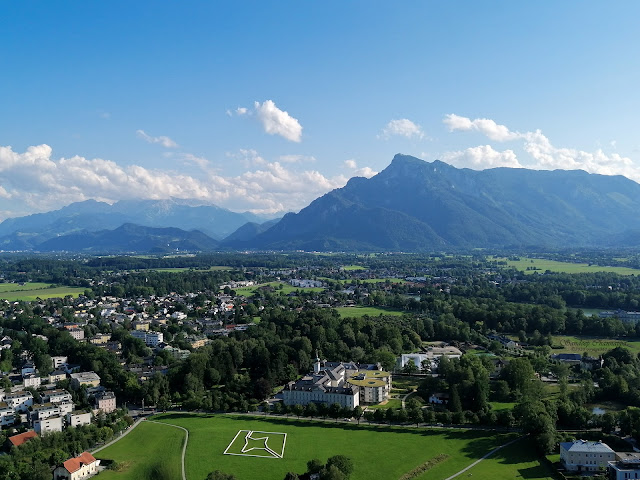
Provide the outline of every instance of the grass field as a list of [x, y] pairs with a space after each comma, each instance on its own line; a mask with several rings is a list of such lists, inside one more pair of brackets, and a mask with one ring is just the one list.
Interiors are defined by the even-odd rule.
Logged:
[[546, 463], [541, 462], [537, 455], [535, 446], [530, 439], [521, 439], [513, 444], [498, 451], [494, 455], [483, 461], [466, 472], [459, 478], [464, 478], [502, 480], [527, 479], [538, 479], [551, 480], [555, 478], [554, 473]]
[[22, 300], [27, 301], [31, 301], [37, 298], [43, 299], [57, 297], [64, 297], [68, 295], [77, 296], [84, 292], [85, 289], [80, 287], [55, 287], [51, 288], [50, 284], [33, 282], [29, 282], [22, 285], [15, 283], [4, 283], [0, 284], [0, 298], [12, 301]]
[[554, 348], [553, 353], [580, 353], [587, 352], [592, 356], [598, 356], [618, 346], [627, 348], [635, 354], [640, 353], [640, 341], [632, 341], [612, 339], [568, 336], [553, 336], [553, 342], [554, 346], [560, 345], [564, 348], [560, 349]]
[[[521, 256], [519, 261], [513, 261], [503, 257], [501, 258], [491, 258], [498, 261], [506, 261], [507, 265], [515, 268], [528, 274], [532, 274], [536, 272], [543, 273], [547, 270], [552, 272], [567, 273], [583, 273], [606, 272], [617, 273], [621, 275], [636, 275], [640, 274], [640, 270], [626, 267], [618, 267], [591, 265], [584, 263], [578, 263], [562, 262], [544, 259], [534, 259]], [[527, 270], [527, 267], [535, 267], [537, 270]]]
[[345, 266], [342, 268], [346, 271], [349, 271], [366, 270], [366, 267], [358, 265], [347, 265], [349, 266]]
[[492, 410], [495, 412], [503, 410], [513, 410], [516, 404], [515, 402], [501, 402], [493, 401], [489, 403], [491, 404]]
[[233, 270], [233, 267], [223, 266], [212, 266], [207, 269], [195, 269], [191, 267], [186, 267], [164, 268], [151, 268], [146, 270], [153, 270], [158, 272], [169, 273], [181, 272], [190, 271], [202, 272], [209, 271], [224, 271]]
[[[259, 417], [203, 416], [168, 414], [156, 418], [187, 428], [190, 433], [186, 459], [187, 479], [203, 479], [210, 472], [216, 469], [233, 474], [240, 480], [281, 480], [288, 471], [303, 473], [306, 469], [306, 462], [314, 457], [324, 461], [332, 455], [345, 454], [352, 458], [355, 468], [350, 480], [395, 479], [439, 454], [449, 454], [449, 458], [418, 478], [422, 480], [440, 480], [462, 469], [494, 448], [514, 438], [512, 434], [498, 434], [486, 432], [455, 430], [431, 430], [407, 428], [376, 427], [313, 422]], [[240, 430], [287, 433], [283, 458], [261, 458], [222, 454]], [[474, 478], [493, 479], [489, 476], [480, 476]], [[114, 476], [109, 478], [131, 478]]]
[[406, 283], [406, 280], [398, 278], [374, 278], [372, 279], [363, 279], [362, 282], [365, 283], [384, 283], [388, 281], [388, 282], [393, 283]]
[[153, 423], [143, 422], [124, 438], [113, 445], [95, 454], [96, 458], [113, 460], [122, 464], [122, 470], [117, 472], [108, 470], [99, 474], [100, 480], [181, 480], [181, 450], [185, 434], [180, 429]]
[[371, 316], [378, 316], [382, 314], [387, 315], [391, 315], [400, 316], [404, 313], [397, 310], [384, 308], [380, 307], [369, 307], [358, 306], [354, 307], [340, 307], [336, 308], [336, 309], [341, 317], [346, 318], [351, 317], [358, 318], [366, 315]]
[[[316, 287], [306, 288], [294, 287], [289, 284], [282, 282], [276, 281], [248, 287], [243, 287], [235, 289], [236, 295], [248, 296], [252, 295], [258, 288], [266, 286], [271, 286], [278, 289], [274, 291], [277, 293], [288, 294], [292, 292], [298, 291], [305, 292], [320, 292], [326, 290], [322, 287]], [[278, 288], [281, 284], [282, 288]]]

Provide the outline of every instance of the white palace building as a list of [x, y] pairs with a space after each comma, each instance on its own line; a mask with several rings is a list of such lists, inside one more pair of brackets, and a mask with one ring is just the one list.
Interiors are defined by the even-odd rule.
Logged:
[[310, 403], [327, 404], [337, 403], [344, 408], [354, 408], [360, 404], [371, 403], [379, 403], [388, 399], [391, 387], [391, 374], [382, 371], [379, 364], [358, 364], [351, 362], [322, 362], [317, 357], [313, 372], [294, 382], [290, 382], [286, 385], [281, 393], [285, 405], [306, 405]]

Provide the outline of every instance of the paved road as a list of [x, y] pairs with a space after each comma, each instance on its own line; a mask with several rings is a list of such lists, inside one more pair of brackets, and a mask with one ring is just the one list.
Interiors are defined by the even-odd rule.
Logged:
[[492, 455], [499, 450], [514, 443], [525, 437], [520, 437], [500, 446], [491, 451], [470, 465], [451, 476], [446, 478], [445, 480], [451, 480], [472, 468], [485, 459]]
[[185, 432], [185, 438], [182, 451], [181, 458], [182, 480], [186, 480], [185, 459], [186, 450], [189, 436], [188, 430], [183, 427], [176, 425], [164, 422], [152, 421], [154, 420], [148, 420], [149, 422], [172, 427], [179, 428]]

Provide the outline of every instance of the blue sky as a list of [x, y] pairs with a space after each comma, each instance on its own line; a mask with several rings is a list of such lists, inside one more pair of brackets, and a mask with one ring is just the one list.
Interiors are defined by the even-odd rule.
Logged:
[[431, 160], [441, 159], [459, 167], [581, 168], [594, 173], [621, 174], [640, 181], [640, 140], [637, 135], [640, 75], [640, 2], [461, 2], [305, 2], [297, 1], [267, 2], [2, 2], [0, 15], [0, 218], [44, 211], [89, 198], [112, 202], [124, 198], [194, 198], [238, 211], [272, 212], [297, 209], [355, 175], [369, 176], [385, 168], [396, 152]]

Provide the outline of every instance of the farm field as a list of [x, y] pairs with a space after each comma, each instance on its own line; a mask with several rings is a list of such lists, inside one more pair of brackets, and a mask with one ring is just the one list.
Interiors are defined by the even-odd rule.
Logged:
[[342, 268], [346, 271], [349, 271], [366, 270], [366, 267], [358, 265], [347, 265], [349, 266], [345, 266]]
[[632, 341], [607, 338], [580, 337], [572, 336], [553, 336], [553, 342], [554, 346], [562, 346], [562, 349], [553, 348], [553, 353], [577, 353], [581, 354], [585, 352], [592, 356], [598, 356], [616, 347], [626, 347], [634, 353], [640, 353], [640, 341]]
[[[351, 480], [367, 480], [371, 478], [395, 479], [439, 454], [450, 455], [447, 459], [417, 478], [424, 480], [440, 480], [462, 469], [494, 448], [514, 438], [513, 434], [499, 434], [478, 431], [400, 428], [337, 424], [259, 417], [237, 417], [222, 415], [165, 414], [157, 416], [156, 420], [183, 426], [190, 432], [186, 456], [186, 473], [188, 479], [204, 479], [209, 472], [217, 469], [234, 475], [240, 480], [282, 480], [288, 471], [304, 473], [308, 459], [319, 458], [322, 462], [332, 455], [345, 454], [351, 457], [355, 468]], [[237, 454], [236, 437], [240, 430], [262, 432], [263, 436], [275, 437], [287, 433], [283, 458], [274, 457], [267, 458], [222, 454], [229, 446]], [[180, 446], [174, 442], [169, 448], [156, 444], [145, 452], [137, 450], [135, 454], [152, 458], [159, 453], [166, 457], [171, 447], [171, 459]], [[124, 453], [135, 438], [124, 437], [120, 451]], [[128, 479], [133, 477], [112, 472], [108, 479]], [[474, 477], [488, 480], [496, 477], [479, 475]], [[106, 459], [107, 449], [98, 456]]]
[[[640, 274], [640, 270], [627, 267], [618, 267], [591, 265], [584, 263], [561, 262], [552, 260], [522, 257], [517, 261], [509, 260], [504, 257], [496, 257], [490, 259], [506, 262], [508, 266], [513, 267], [528, 274], [539, 273], [543, 273], [547, 270], [554, 272], [565, 273], [585, 273], [604, 272], [617, 273], [623, 275], [636, 275]], [[527, 267], [533, 267], [537, 270], [527, 270]]]
[[344, 318], [353, 317], [358, 318], [366, 315], [371, 316], [378, 316], [382, 314], [387, 315], [391, 315], [400, 316], [404, 313], [397, 310], [380, 307], [370, 307], [356, 306], [354, 307], [339, 307], [335, 309], [339, 312], [340, 317]]
[[113, 460], [122, 464], [122, 471], [107, 470], [101, 473], [98, 478], [102, 480], [179, 480], [181, 476], [181, 450], [185, 434], [182, 430], [176, 428], [144, 421], [121, 440], [95, 454], [95, 458]]
[[76, 297], [86, 289], [79, 287], [67, 287], [63, 286], [55, 287], [50, 287], [50, 284], [33, 282], [29, 282], [22, 285], [15, 283], [6, 283], [0, 284], [0, 298], [12, 301], [22, 300], [27, 301], [31, 301], [37, 298], [43, 299], [57, 297], [63, 297], [70, 295]]

